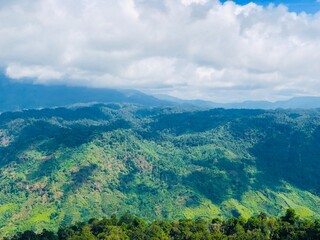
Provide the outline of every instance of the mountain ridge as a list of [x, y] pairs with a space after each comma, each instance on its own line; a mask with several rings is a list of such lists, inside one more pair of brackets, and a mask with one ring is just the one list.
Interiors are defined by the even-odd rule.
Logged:
[[151, 221], [157, 219], [205, 218], [241, 216], [246, 218], [262, 212], [272, 215], [282, 214], [289, 207], [294, 208], [303, 218], [316, 218], [320, 216], [319, 176], [320, 110], [229, 110], [221, 109], [188, 111], [173, 107], [144, 107], [126, 104], [97, 104], [92, 106], [21, 111], [12, 113], [8, 112], [0, 115], [0, 221], [1, 233], [8, 236], [19, 231], [48, 229], [55, 230], [62, 224], [72, 224], [79, 221], [86, 221], [93, 217], [104, 217], [128, 212]]
[[274, 102], [262, 101], [249, 101], [230, 103], [220, 103], [196, 99], [194, 100], [185, 100], [170, 96], [161, 94], [155, 95], [143, 93], [137, 90], [127, 89], [87, 88], [89, 87], [75, 87], [60, 85], [51, 86], [18, 82], [11, 80], [3, 75], [0, 75], [0, 112], [21, 110], [25, 109], [57, 107], [79, 104], [100, 103], [126, 103], [137, 104], [149, 107], [153, 106], [160, 107], [171, 106], [193, 109], [191, 108], [208, 109], [216, 108], [235, 109], [275, 109], [279, 108], [288, 109], [307, 109], [320, 108], [320, 97], [297, 97], [287, 100]]
[[21, 110], [26, 109], [39, 108], [58, 107], [82, 103], [82, 104], [95, 102], [116, 103], [126, 103], [139, 104], [145, 106], [158, 106], [171, 105], [173, 104], [135, 90], [117, 89], [77, 87], [58, 85], [51, 86], [19, 82], [15, 82], [3, 76], [0, 76], [0, 112]]
[[171, 101], [171, 102], [183, 105], [189, 105], [206, 109], [216, 108], [235, 109], [262, 109], [266, 110], [279, 109], [311, 109], [320, 108], [320, 97], [316, 96], [308, 96], [294, 97], [287, 100], [275, 101], [276, 102], [264, 101], [256, 101], [250, 100], [241, 102], [221, 103], [198, 99], [190, 100], [185, 100], [170, 96], [166, 95], [160, 95], [153, 95], [162, 100]]

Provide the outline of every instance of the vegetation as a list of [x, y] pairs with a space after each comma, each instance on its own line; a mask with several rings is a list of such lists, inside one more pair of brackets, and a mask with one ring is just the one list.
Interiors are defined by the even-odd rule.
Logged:
[[270, 217], [263, 213], [245, 220], [243, 217], [234, 217], [227, 220], [223, 220], [216, 217], [209, 222], [202, 219], [191, 220], [186, 219], [169, 222], [161, 220], [154, 221], [149, 224], [145, 221], [137, 217], [127, 214], [124, 215], [119, 219], [113, 215], [110, 219], [91, 219], [87, 224], [83, 223], [78, 223], [71, 226], [61, 226], [57, 233], [45, 230], [38, 234], [32, 231], [26, 231], [18, 234], [10, 240], [88, 240], [109, 239], [126, 240], [124, 239], [147, 240], [163, 240], [167, 239], [184, 240], [194, 239], [203, 240], [215, 239], [220, 240], [257, 240], [255, 239], [264, 240], [296, 240], [320, 239], [320, 221], [300, 220], [293, 209], [288, 209], [285, 215], [277, 219]]
[[[248, 218], [261, 212], [277, 217], [284, 215], [287, 208], [294, 208], [304, 224], [311, 220], [310, 224], [316, 224], [313, 219], [320, 218], [320, 110], [297, 111], [291, 110], [264, 111], [260, 110], [229, 110], [217, 109], [206, 111], [189, 111], [173, 108], [145, 108], [129, 105], [107, 104], [98, 104], [93, 106], [36, 110], [0, 114], [0, 231], [2, 236], [12, 236], [16, 233], [28, 230], [40, 232], [44, 229], [55, 231], [61, 226], [71, 225], [94, 218], [111, 217], [114, 213], [118, 216], [128, 213], [150, 222], [160, 219], [172, 222], [168, 225], [173, 226], [177, 219], [202, 219], [207, 222], [211, 217], [237, 219]], [[283, 221], [278, 219], [268, 218], [268, 221]], [[114, 232], [120, 231], [116, 222]], [[91, 223], [85, 229], [91, 232]], [[120, 230], [130, 237], [125, 229]], [[196, 224], [197, 220], [189, 223]]]

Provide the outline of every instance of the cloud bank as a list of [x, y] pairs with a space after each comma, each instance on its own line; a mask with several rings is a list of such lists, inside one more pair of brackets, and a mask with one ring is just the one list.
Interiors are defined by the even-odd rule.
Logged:
[[26, 78], [33, 79], [34, 83], [49, 84], [60, 84], [97, 87], [122, 88], [133, 88], [154, 93], [164, 93], [184, 98], [199, 98], [217, 101], [239, 101], [253, 99], [276, 100], [293, 96], [306, 95], [320, 95], [320, 13], [311, 14], [289, 12], [284, 5], [263, 7], [253, 3], [241, 6], [231, 1], [223, 3], [213, 0], [25, 0], [4, 1], [0, 0], [0, 65], [9, 77], [21, 81]]

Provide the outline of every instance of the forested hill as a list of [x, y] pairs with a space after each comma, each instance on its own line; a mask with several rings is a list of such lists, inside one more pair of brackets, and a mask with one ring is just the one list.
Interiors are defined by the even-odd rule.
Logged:
[[272, 215], [283, 214], [288, 207], [292, 208], [303, 218], [316, 218], [320, 216], [320, 110], [302, 111], [225, 110], [221, 109], [188, 112], [169, 108], [142, 108], [131, 105], [100, 104], [88, 107], [45, 109], [0, 114], [0, 235], [9, 235], [29, 229], [39, 231], [45, 228], [49, 230], [57, 230], [58, 226], [116, 214], [120, 215], [128, 212], [149, 221], [159, 219], [207, 218], [241, 216], [247, 218], [254, 214], [262, 212]]

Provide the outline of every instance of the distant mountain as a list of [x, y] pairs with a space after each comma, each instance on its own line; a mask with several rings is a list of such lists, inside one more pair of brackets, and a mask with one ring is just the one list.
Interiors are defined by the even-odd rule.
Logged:
[[214, 102], [197, 99], [191, 100], [186, 100], [163, 94], [156, 94], [155, 97], [161, 100], [167, 101], [181, 105], [181, 106], [194, 107], [209, 109], [218, 108], [226, 108], [224, 103], [216, 103]]
[[54, 86], [47, 86], [24, 83], [20, 83], [12, 81], [4, 76], [0, 76], [0, 112], [37, 108], [43, 108], [68, 105], [82, 103], [97, 102], [108, 103], [112, 102], [117, 103], [131, 103], [146, 106], [157, 106], [170, 105], [172, 103], [161, 100], [154, 97], [135, 90], [98, 89], [82, 87]]
[[103, 89], [82, 87], [60, 86], [50, 86], [12, 81], [3, 75], [0, 75], [0, 112], [13, 111], [27, 109], [55, 107], [65, 106], [84, 103], [126, 103], [137, 104], [143, 106], [158, 106], [156, 107], [170, 106], [181, 107], [185, 109], [192, 109], [196, 108], [207, 109], [221, 108], [230, 109], [275, 109], [279, 108], [288, 109], [305, 109], [320, 108], [320, 97], [297, 97], [289, 100], [273, 102], [263, 101], [248, 101], [236, 103], [220, 103], [196, 99], [194, 100], [185, 100], [167, 95], [149, 95], [136, 90]]
[[320, 97], [298, 97], [285, 101], [279, 101], [274, 103], [274, 107], [281, 108], [294, 108], [307, 109], [316, 108], [320, 108]]
[[220, 103], [208, 101], [201, 100], [195, 99], [197, 100], [185, 100], [166, 95], [154, 95], [159, 99], [173, 102], [181, 105], [188, 106], [192, 106], [201, 108], [206, 109], [216, 108], [235, 109], [279, 109], [277, 108], [286, 109], [311, 109], [320, 108], [320, 97], [296, 97], [288, 100], [272, 102], [266, 101], [249, 101], [230, 103]]

